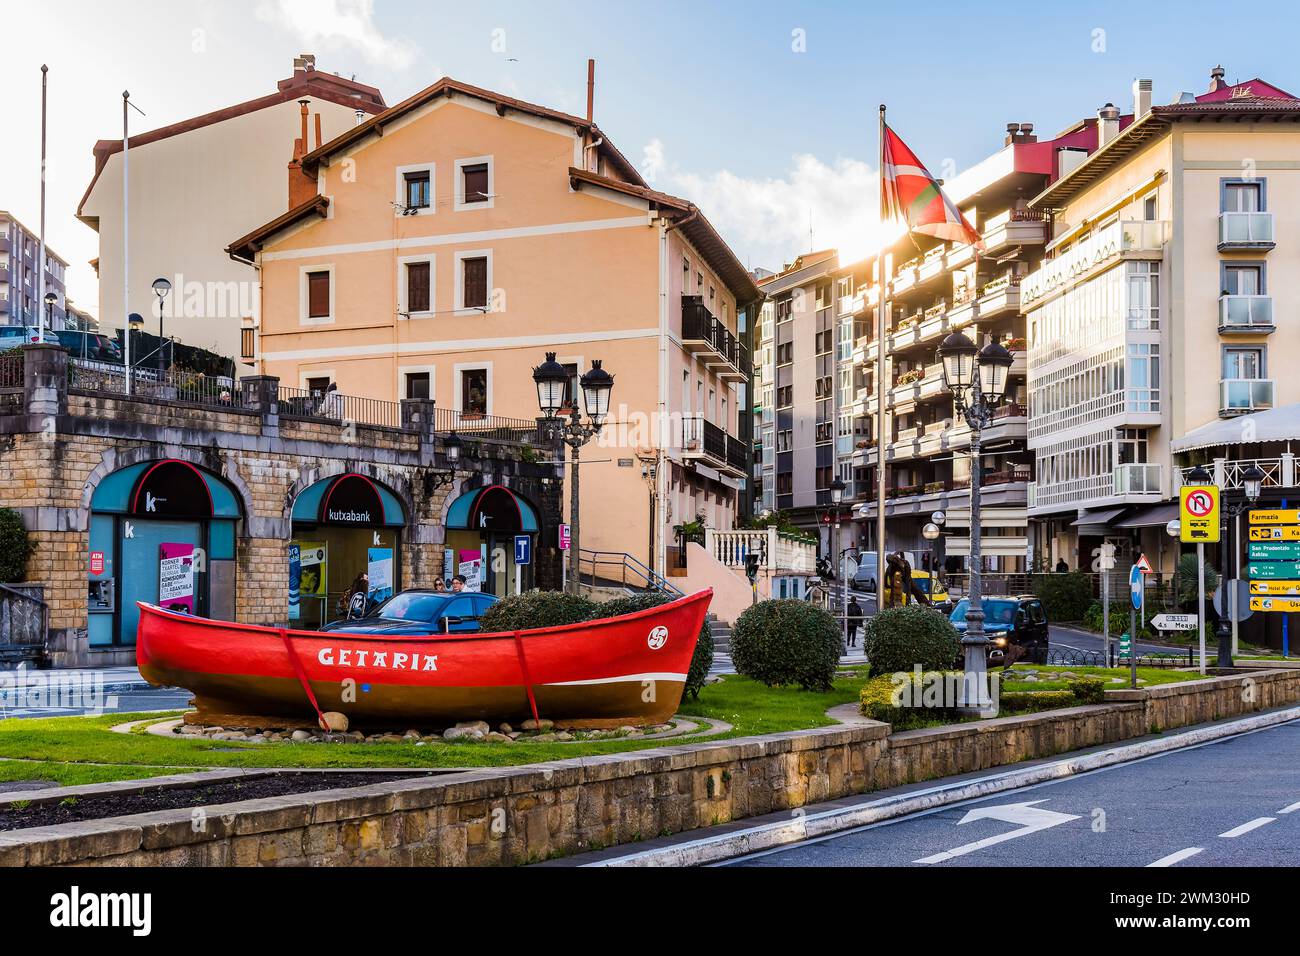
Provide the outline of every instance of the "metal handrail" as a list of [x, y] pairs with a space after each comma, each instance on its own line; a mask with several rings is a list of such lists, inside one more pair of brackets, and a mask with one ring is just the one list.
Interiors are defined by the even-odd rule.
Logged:
[[[634, 557], [623, 552], [604, 552], [581, 549], [579, 554], [581, 567], [583, 563], [590, 564], [590, 572], [585, 572], [589, 584], [594, 587], [599, 586], [599, 581], [615, 582], [627, 589], [661, 592], [673, 597], [684, 597], [682, 591]], [[616, 577], [600, 573], [600, 569], [611, 567], [616, 571]]]

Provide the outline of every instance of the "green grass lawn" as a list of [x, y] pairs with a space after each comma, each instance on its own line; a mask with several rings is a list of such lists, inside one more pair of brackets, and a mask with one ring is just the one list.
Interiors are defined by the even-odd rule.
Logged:
[[[99, 717], [67, 717], [0, 721], [0, 780], [47, 779], [68, 785], [118, 779], [129, 779], [215, 767], [268, 768], [404, 768], [425, 769], [502, 766], [649, 749], [691, 742], [678, 739], [640, 738], [587, 743], [509, 744], [462, 742], [415, 744], [307, 744], [273, 743], [254, 745], [179, 736], [172, 738], [143, 733], [119, 734], [109, 728], [134, 720], [167, 718], [158, 714], [118, 714]], [[793, 688], [769, 688], [746, 678], [728, 677], [723, 682], [704, 687], [698, 700], [684, 702], [679, 710], [683, 715], [716, 718], [734, 726], [731, 731], [708, 738], [714, 740], [834, 725], [825, 712], [832, 707], [857, 700], [863, 679], [840, 679], [828, 693], [812, 693]]]
[[[1110, 668], [1024, 665], [1017, 664], [1010, 671], [1010, 677], [1002, 677], [1001, 690], [1006, 692], [1068, 690], [1069, 680], [1043, 679], [1043, 675], [1055, 673], [1070, 673], [1080, 677], [1099, 677], [1108, 681], [1107, 689], [1118, 689], [1128, 686], [1131, 670], [1127, 667]], [[1144, 667], [1138, 666], [1139, 687], [1199, 680], [1202, 676], [1196, 671], [1185, 671], [1168, 668]], [[1038, 673], [1040, 679], [1035, 683], [1015, 679], [1014, 674], [1034, 671]], [[1124, 680], [1124, 685], [1109, 683], [1110, 679], [1118, 677]]]

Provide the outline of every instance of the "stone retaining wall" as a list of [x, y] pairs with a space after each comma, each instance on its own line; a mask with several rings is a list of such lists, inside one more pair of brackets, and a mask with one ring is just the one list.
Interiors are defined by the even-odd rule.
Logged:
[[441, 778], [381, 783], [361, 788], [260, 800], [213, 809], [197, 822], [189, 809], [0, 834], [0, 866], [88, 865], [513, 865], [673, 833], [908, 783], [1049, 756], [1214, 719], [1300, 702], [1300, 671], [1277, 670], [1132, 691], [1111, 691], [1106, 704], [891, 735], [885, 723], [822, 729], [458, 774]]

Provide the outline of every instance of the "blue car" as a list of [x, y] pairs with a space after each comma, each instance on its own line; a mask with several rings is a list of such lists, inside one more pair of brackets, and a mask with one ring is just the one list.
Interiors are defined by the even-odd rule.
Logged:
[[434, 633], [477, 633], [480, 629], [479, 619], [498, 599], [491, 594], [465, 592], [457, 593], [426, 590], [409, 590], [396, 595], [361, 618], [330, 623], [319, 629], [325, 632], [374, 634], [386, 636], [422, 636]]
[[[1017, 659], [1039, 664], [1047, 664], [1050, 638], [1048, 619], [1041, 601], [1031, 596], [1016, 597], [993, 597], [984, 599], [981, 604], [985, 614], [984, 631], [990, 642], [988, 658], [990, 664], [996, 665], [1006, 663], [1008, 650], [1014, 645], [1023, 649]], [[960, 634], [965, 634], [969, 600], [961, 599], [951, 613], [950, 620]]]

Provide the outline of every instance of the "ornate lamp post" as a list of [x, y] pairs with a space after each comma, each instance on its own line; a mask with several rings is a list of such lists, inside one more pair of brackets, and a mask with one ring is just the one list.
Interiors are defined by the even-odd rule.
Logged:
[[967, 628], [962, 640], [964, 656], [963, 710], [982, 711], [990, 704], [987, 676], [987, 640], [983, 626], [980, 486], [982, 465], [981, 432], [991, 422], [993, 412], [1005, 397], [1009, 369], [1013, 362], [1011, 354], [999, 344], [991, 343], [981, 351], [963, 334], [957, 331], [946, 338], [939, 349], [946, 387], [953, 393], [956, 411], [964, 416], [971, 430], [970, 501], [971, 518]]
[[1244, 491], [1244, 500], [1224, 504], [1223, 511], [1224, 526], [1220, 539], [1220, 578], [1223, 582], [1222, 599], [1222, 610], [1216, 628], [1216, 636], [1218, 643], [1218, 667], [1232, 667], [1239, 608], [1236, 604], [1237, 573], [1230, 582], [1228, 576], [1229, 561], [1226, 519], [1232, 518], [1238, 531], [1234, 544], [1240, 555], [1240, 525], [1237, 519], [1256, 504], [1261, 496], [1263, 483], [1267, 476], [1254, 462], [1241, 475]]
[[841, 617], [842, 637], [845, 647], [847, 647], [848, 637], [847, 583], [844, 579], [842, 557], [839, 550], [839, 535], [841, 519], [840, 509], [847, 484], [837, 476], [829, 486], [831, 500], [834, 510], [834, 514], [831, 532], [832, 538], [831, 552], [833, 563], [833, 572], [837, 579], [839, 608]]
[[579, 593], [580, 522], [579, 481], [580, 449], [600, 433], [608, 416], [614, 377], [604, 369], [600, 360], [593, 361], [593, 368], [581, 377], [580, 386], [588, 421], [583, 422], [575, 402], [568, 423], [559, 418], [569, 380], [568, 372], [556, 360], [556, 353], [546, 353], [546, 361], [534, 369], [533, 375], [543, 420], [540, 426], [549, 441], [561, 440], [569, 447], [572, 465], [571, 498], [571, 537], [569, 559], [568, 591], [575, 595]]

